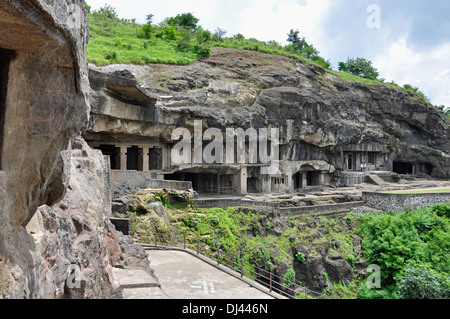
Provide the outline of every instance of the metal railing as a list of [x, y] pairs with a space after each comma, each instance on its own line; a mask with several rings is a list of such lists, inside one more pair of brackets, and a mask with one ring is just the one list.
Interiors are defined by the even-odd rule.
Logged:
[[176, 248], [185, 250], [189, 249], [197, 253], [214, 261], [219, 265], [225, 266], [240, 274], [241, 278], [246, 277], [268, 288], [270, 292], [276, 292], [288, 298], [295, 299], [334, 299], [333, 297], [308, 289], [305, 285], [301, 285], [294, 279], [288, 280], [275, 274], [270, 270], [263, 269], [244, 261], [240, 256], [231, 256], [225, 252], [207, 243], [206, 241], [184, 235], [172, 234], [163, 234], [153, 233], [152, 235], [135, 233], [135, 243], [157, 247]]

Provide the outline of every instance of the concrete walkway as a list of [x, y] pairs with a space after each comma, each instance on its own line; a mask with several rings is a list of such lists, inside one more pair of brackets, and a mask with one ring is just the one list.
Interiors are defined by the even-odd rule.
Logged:
[[158, 279], [159, 285], [151, 286], [150, 280], [148, 286], [144, 285], [139, 286], [139, 282], [134, 286], [123, 286], [119, 278], [119, 281], [123, 288], [124, 299], [269, 299], [284, 298], [275, 293], [270, 293], [268, 289], [245, 278], [242, 281], [236, 273], [223, 266], [219, 266], [212, 261], [202, 256], [198, 257], [184, 251], [176, 250], [147, 250], [152, 269], [155, 269], [155, 275]]

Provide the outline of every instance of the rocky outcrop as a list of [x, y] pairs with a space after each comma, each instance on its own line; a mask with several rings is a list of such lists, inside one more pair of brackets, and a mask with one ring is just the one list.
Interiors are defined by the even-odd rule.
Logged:
[[62, 201], [51, 207], [45, 205], [40, 207], [26, 228], [34, 238], [35, 251], [33, 269], [35, 269], [37, 286], [34, 291], [35, 297], [50, 299], [75, 299], [122, 298], [121, 290], [114, 277], [113, 267], [125, 268], [136, 267], [147, 271], [152, 274], [146, 254], [143, 248], [134, 244], [132, 238], [117, 231], [109, 219], [112, 215], [111, 208], [111, 197], [109, 178], [109, 164], [100, 151], [93, 150], [82, 140], [77, 140], [77, 149], [63, 152], [64, 156], [70, 158], [70, 176], [66, 195]]
[[[433, 177], [450, 178], [450, 122], [442, 113], [414, 94], [401, 89], [379, 84], [349, 82], [317, 66], [294, 59], [255, 52], [221, 48], [213, 48], [211, 56], [187, 66], [151, 64], [143, 66], [112, 65], [101, 68], [103, 73], [110, 73], [125, 69], [134, 75], [135, 86], [146, 91], [147, 95], [157, 99], [155, 112], [150, 114], [151, 107], [144, 112], [150, 116], [142, 117], [144, 110], [127, 107], [127, 117], [116, 116], [103, 110], [110, 110], [112, 106], [109, 97], [101, 90], [94, 90], [92, 123], [85, 135], [87, 140], [95, 140], [102, 133], [105, 140], [116, 137], [138, 139], [144, 136], [155, 136], [164, 141], [170, 141], [173, 129], [177, 127], [193, 127], [193, 120], [202, 119], [204, 128], [213, 127], [223, 129], [227, 127], [257, 128], [280, 127], [282, 141], [288, 141], [282, 151], [282, 159], [292, 161], [325, 161], [336, 168], [336, 175], [344, 169], [343, 151], [362, 151], [388, 154], [388, 161], [406, 161], [431, 165]], [[127, 81], [132, 80], [127, 72]], [[289, 119], [292, 127], [287, 124]]]
[[[88, 97], [89, 91], [88, 68], [85, 56], [88, 33], [87, 17], [83, 0], [63, 0], [58, 2], [39, 0], [5, 0], [0, 3], [0, 84], [1, 133], [0, 210], [0, 297], [13, 298], [30, 298], [43, 296], [39, 280], [41, 276], [36, 266], [36, 248], [33, 237], [25, 229], [40, 205], [52, 206], [64, 197], [69, 175], [69, 158], [62, 156], [61, 151], [70, 148], [71, 142], [87, 124], [90, 110]], [[51, 231], [59, 226], [67, 231], [71, 229], [70, 218], [59, 220], [48, 210], [42, 220]], [[84, 231], [85, 219], [81, 216], [74, 217], [73, 222]]]
[[78, 149], [63, 152], [70, 164], [70, 176], [66, 195], [62, 201], [51, 207], [45, 205], [40, 208], [26, 228], [34, 238], [36, 258], [33, 267], [38, 275], [36, 297], [48, 298], [109, 298], [120, 297], [120, 290], [114, 284], [112, 268], [124, 259], [118, 238], [114, 227], [109, 220], [111, 213], [111, 195], [108, 181], [109, 177], [108, 162], [100, 152], [90, 149], [85, 142], [78, 140]]

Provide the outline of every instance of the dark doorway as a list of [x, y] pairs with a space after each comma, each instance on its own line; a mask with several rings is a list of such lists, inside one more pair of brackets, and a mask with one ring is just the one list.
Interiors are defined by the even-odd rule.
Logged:
[[393, 163], [393, 172], [400, 174], [413, 174], [413, 167], [412, 163], [404, 162], [399, 162], [397, 161]]
[[318, 171], [309, 171], [311, 172], [307, 172], [307, 186], [319, 186], [320, 184], [320, 172]]
[[249, 177], [251, 178], [247, 178], [247, 192], [250, 193], [259, 193], [259, 186], [258, 188], [259, 183], [258, 178], [254, 177]]
[[118, 170], [121, 168], [120, 161], [120, 149], [119, 147], [115, 147], [115, 145], [101, 145], [97, 147], [94, 148], [99, 150], [104, 154], [102, 155], [109, 156], [110, 158], [110, 163], [111, 169]]
[[377, 155], [375, 152], [369, 152], [368, 155], [368, 164], [375, 165], [376, 165], [376, 161]]
[[134, 146], [130, 148], [127, 148], [127, 170], [131, 170], [142, 171], [143, 169], [143, 152], [142, 148], [138, 148], [137, 146]]
[[6, 107], [6, 102], [7, 88], [9, 69], [10, 62], [13, 52], [14, 51], [7, 50], [0, 48], [0, 169], [2, 169], [2, 154], [4, 138], [5, 121]]
[[415, 174], [419, 174], [432, 175], [433, 167], [433, 165], [426, 163], [420, 163], [416, 164]]
[[214, 174], [212, 173], [184, 173], [180, 172], [172, 174], [168, 175], [165, 175], [165, 180], [169, 180], [188, 181], [192, 182], [193, 189], [199, 193], [208, 194], [213, 194], [226, 193], [233, 189], [233, 186], [231, 176]]
[[155, 147], [150, 149], [148, 154], [149, 158], [149, 169], [152, 170], [162, 170], [162, 167], [163, 153], [161, 148], [157, 148]]
[[299, 172], [293, 175], [293, 179], [294, 189], [298, 189], [303, 188], [303, 174]]
[[347, 160], [348, 168], [347, 166], [348, 170], [353, 170], [353, 154], [348, 154]]

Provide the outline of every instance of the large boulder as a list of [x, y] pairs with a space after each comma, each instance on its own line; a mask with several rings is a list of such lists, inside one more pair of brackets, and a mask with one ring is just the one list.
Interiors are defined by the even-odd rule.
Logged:
[[100, 151], [90, 149], [84, 140], [82, 149], [64, 152], [65, 156], [70, 158], [68, 189], [64, 199], [54, 206], [42, 205], [26, 228], [34, 238], [35, 255], [34, 267], [38, 276], [33, 297], [50, 299], [97, 298], [121, 298], [121, 292], [115, 281], [112, 270], [115, 265], [119, 264], [125, 259], [122, 252], [120, 243], [115, 228], [109, 219], [111, 215], [111, 194], [109, 186], [109, 164]]

